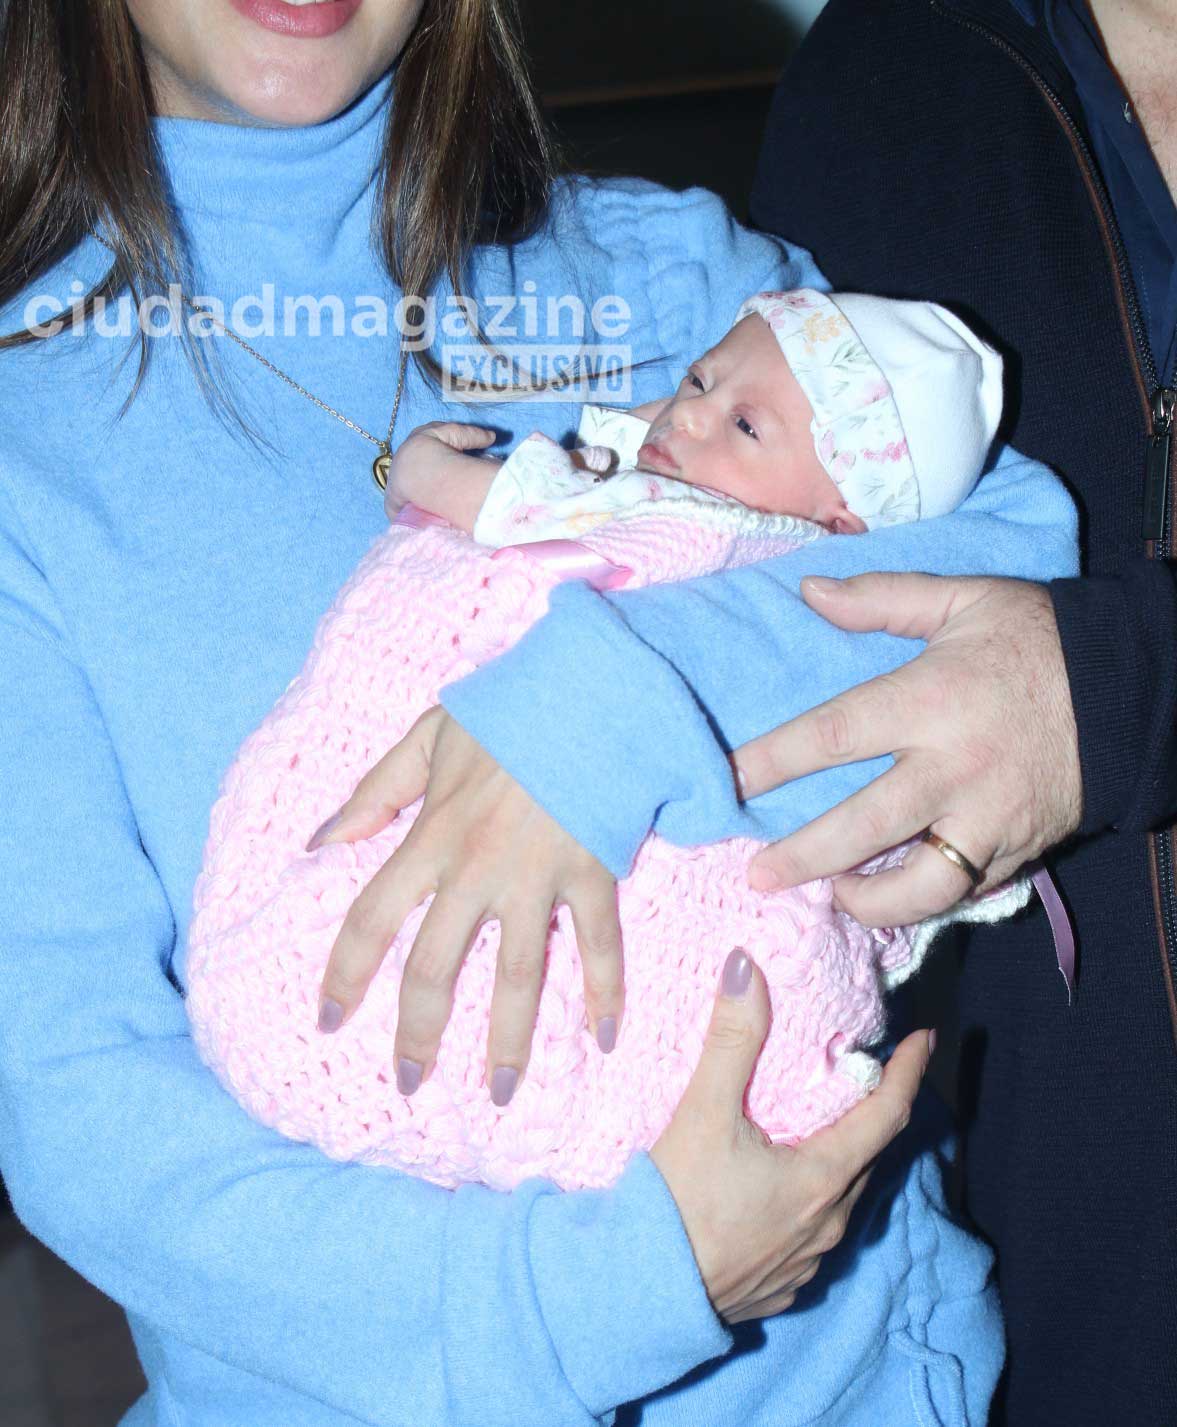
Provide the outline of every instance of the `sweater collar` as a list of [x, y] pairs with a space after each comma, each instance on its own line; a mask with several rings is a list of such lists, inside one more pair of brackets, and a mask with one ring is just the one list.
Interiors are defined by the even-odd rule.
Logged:
[[291, 127], [252, 126], [169, 116], [152, 118], [162, 172], [178, 214], [188, 227], [203, 230], [222, 228], [228, 223], [274, 227], [287, 223], [335, 233], [367, 195], [379, 165], [393, 85], [391, 70], [340, 113], [319, 124]]

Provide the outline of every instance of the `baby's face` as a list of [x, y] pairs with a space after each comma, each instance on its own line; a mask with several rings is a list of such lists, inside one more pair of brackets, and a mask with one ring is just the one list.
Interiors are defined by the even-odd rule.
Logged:
[[639, 468], [717, 491], [761, 511], [804, 517], [841, 533], [861, 533], [866, 526], [848, 510], [838, 490], [817, 458], [810, 429], [812, 411], [769, 326], [757, 313], [744, 318], [689, 368], [672, 399], [656, 414], [638, 457]]

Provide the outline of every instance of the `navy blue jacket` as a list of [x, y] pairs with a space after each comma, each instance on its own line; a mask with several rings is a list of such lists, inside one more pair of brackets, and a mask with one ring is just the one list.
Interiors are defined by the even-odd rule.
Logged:
[[1177, 487], [1169, 444], [1152, 409], [1177, 376], [1156, 371], [1121, 241], [1085, 132], [1076, 90], [1044, 30], [1024, 24], [1008, 0], [831, 0], [778, 85], [752, 199], [753, 221], [809, 247], [835, 288], [940, 300], [958, 311], [1003, 351], [1010, 376], [1004, 437], [1062, 473], [1083, 512], [1084, 577], [1052, 586], [1079, 732], [1084, 794], [1082, 835], [1051, 859], [1080, 932], [1080, 994], [1068, 1008], [1042, 913], [972, 935], [960, 972], [961, 1102], [966, 1124], [967, 1209], [996, 1246], [1011, 1352], [998, 1420], [1026, 1427], [1177, 1424], [1177, 906], [1170, 825], [1177, 814], [1177, 572], [1171, 558]]

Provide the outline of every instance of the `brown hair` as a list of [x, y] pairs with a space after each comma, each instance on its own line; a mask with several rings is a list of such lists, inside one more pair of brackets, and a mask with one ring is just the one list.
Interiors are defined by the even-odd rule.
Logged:
[[[103, 222], [115, 255], [105, 278], [57, 319], [61, 331], [92, 315], [97, 300], [129, 291], [134, 301], [181, 278], [184, 268], [169, 201], [161, 181], [150, 118], [155, 106], [143, 52], [124, 0], [0, 0], [0, 262], [0, 307], [72, 251], [98, 219]], [[400, 59], [373, 219], [386, 265], [403, 294], [427, 295], [442, 275], [462, 294], [465, 261], [478, 242], [512, 243], [535, 230], [547, 206], [558, 156], [535, 93], [521, 41], [515, 0], [428, 0]], [[203, 345], [188, 337], [188, 349], [202, 388], [217, 407], [226, 405], [206, 367]], [[149, 342], [139, 333], [139, 368], [124, 412], [140, 388], [149, 360]], [[0, 349], [45, 338], [25, 329], [0, 337]], [[430, 378], [439, 376], [438, 364], [427, 351], [414, 356]]]

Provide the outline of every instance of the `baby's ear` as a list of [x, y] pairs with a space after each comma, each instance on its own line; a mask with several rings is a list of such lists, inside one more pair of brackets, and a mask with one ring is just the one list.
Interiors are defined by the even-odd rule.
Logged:
[[867, 532], [867, 525], [844, 504], [836, 510], [830, 526], [835, 534], [862, 534]]

